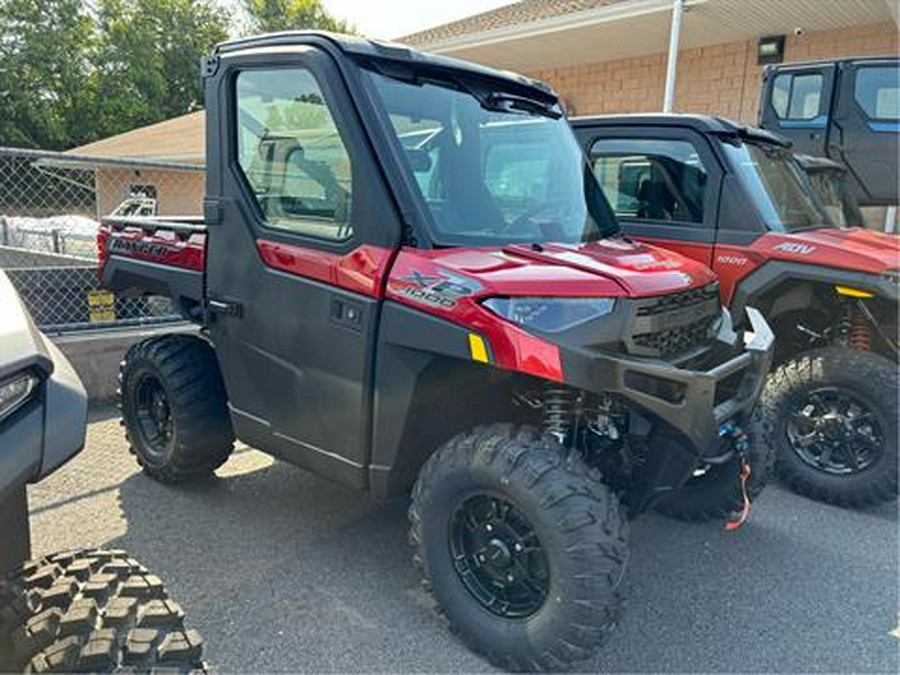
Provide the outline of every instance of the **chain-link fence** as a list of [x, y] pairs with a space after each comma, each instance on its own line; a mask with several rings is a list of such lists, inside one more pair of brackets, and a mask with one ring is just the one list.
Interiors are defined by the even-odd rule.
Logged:
[[129, 215], [195, 216], [201, 214], [205, 172], [202, 166], [5, 148], [0, 148], [0, 265], [18, 291], [38, 326], [47, 332], [55, 332], [156, 323], [178, 319], [167, 298], [121, 298], [100, 288], [98, 282], [96, 233], [100, 218], [106, 214]]

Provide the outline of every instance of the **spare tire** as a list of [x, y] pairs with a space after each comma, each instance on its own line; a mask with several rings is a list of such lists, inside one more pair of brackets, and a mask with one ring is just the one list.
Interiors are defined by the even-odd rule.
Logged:
[[109, 672], [123, 667], [143, 671], [158, 668], [207, 673], [208, 668], [202, 660], [203, 640], [196, 630], [184, 628], [184, 613], [179, 605], [170, 599], [162, 581], [122, 550], [83, 550], [57, 554], [30, 561], [0, 580], [0, 672]]

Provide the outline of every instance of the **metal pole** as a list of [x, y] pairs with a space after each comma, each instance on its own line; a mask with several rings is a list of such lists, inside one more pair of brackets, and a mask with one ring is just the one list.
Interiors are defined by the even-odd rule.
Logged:
[[673, 0], [672, 18], [665, 89], [663, 107], [663, 112], [668, 113], [672, 112], [672, 108], [674, 96], [676, 73], [676, 67], [678, 56], [683, 12], [684, 6], [684, 0]]

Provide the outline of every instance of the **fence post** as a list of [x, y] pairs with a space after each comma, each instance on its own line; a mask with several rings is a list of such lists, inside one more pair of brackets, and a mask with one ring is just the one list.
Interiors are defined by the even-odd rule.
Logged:
[[5, 216], [0, 216], [0, 243], [5, 246], [9, 246], [9, 225]]
[[53, 252], [57, 254], [61, 254], [61, 241], [60, 232], [59, 228], [53, 228], [51, 233], [52, 235], [52, 242]]

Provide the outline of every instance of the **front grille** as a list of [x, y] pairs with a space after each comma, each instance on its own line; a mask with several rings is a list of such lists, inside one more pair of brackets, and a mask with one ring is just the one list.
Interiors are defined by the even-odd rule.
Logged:
[[633, 354], [666, 358], [681, 355], [703, 346], [709, 339], [712, 326], [719, 314], [718, 284], [710, 284], [702, 288], [635, 301], [632, 317], [629, 351]]

